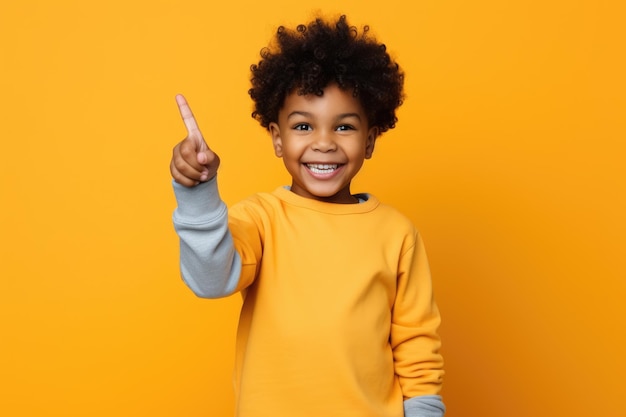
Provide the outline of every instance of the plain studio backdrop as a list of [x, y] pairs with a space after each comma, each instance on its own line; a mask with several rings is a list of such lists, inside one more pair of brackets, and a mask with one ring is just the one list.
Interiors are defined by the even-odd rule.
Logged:
[[624, 11], [623, 1], [477, 0], [368, 2], [319, 0], [314, 9], [295, 1], [233, 2], [154, 0], [96, 1], [4, 1], [0, 7], [0, 138], [2, 142], [0, 171], [0, 416], [230, 416], [233, 409], [231, 374], [239, 296], [213, 301], [196, 299], [179, 278], [177, 241], [171, 222], [174, 201], [168, 167], [172, 146], [186, 134], [173, 98], [178, 93], [186, 94], [210, 146], [221, 156], [220, 187], [227, 203], [290, 182], [280, 161], [274, 157], [267, 134], [250, 116], [253, 107], [247, 94], [249, 69], [278, 26], [308, 22], [317, 9], [332, 15], [344, 12], [356, 27], [368, 24], [406, 71], [406, 101], [400, 110], [397, 128], [383, 135], [354, 184], [353, 192], [368, 191], [407, 214], [421, 230], [429, 253], [436, 294], [444, 319], [442, 329], [447, 375], [443, 394], [451, 417], [625, 416], [625, 410], [626, 214], [626, 113]]

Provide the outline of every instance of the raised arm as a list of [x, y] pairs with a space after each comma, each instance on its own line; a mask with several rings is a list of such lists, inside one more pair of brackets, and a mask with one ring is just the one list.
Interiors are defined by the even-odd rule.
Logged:
[[177, 95], [176, 100], [180, 113], [187, 130], [187, 137], [174, 147], [170, 168], [174, 183], [174, 189], [178, 206], [173, 215], [174, 226], [180, 240], [180, 267], [183, 280], [196, 295], [207, 298], [215, 298], [227, 296], [235, 291], [241, 271], [241, 259], [234, 247], [232, 236], [228, 228], [228, 216], [226, 206], [219, 196], [216, 174], [219, 166], [219, 158], [207, 145], [190, 108], [183, 95]]

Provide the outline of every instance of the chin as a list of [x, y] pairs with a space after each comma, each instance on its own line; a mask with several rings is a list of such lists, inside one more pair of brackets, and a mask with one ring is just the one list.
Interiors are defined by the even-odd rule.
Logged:
[[339, 194], [341, 192], [338, 190], [328, 190], [310, 189], [306, 189], [307, 192], [311, 195], [318, 198], [331, 198]]

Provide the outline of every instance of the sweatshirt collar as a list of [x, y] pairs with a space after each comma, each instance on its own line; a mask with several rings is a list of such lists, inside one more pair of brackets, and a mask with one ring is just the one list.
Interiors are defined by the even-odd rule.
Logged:
[[366, 201], [356, 204], [340, 204], [324, 202], [300, 196], [292, 192], [287, 188], [283, 187], [279, 187], [272, 193], [282, 201], [288, 204], [320, 212], [331, 214], [348, 214], [365, 213], [373, 210], [380, 204], [378, 199], [374, 196], [370, 194], [356, 194], [355, 196], [360, 199], [365, 199]]

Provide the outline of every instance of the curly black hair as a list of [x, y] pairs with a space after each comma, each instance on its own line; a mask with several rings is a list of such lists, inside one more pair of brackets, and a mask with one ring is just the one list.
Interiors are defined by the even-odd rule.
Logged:
[[294, 91], [301, 95], [313, 94], [321, 96], [325, 87], [334, 81], [342, 90], [351, 90], [354, 96], [359, 99], [367, 115], [369, 124], [378, 128], [380, 133], [395, 127], [397, 120], [395, 111], [402, 104], [404, 75], [398, 64], [391, 59], [384, 44], [377, 42], [369, 33], [369, 26], [364, 26], [360, 34], [356, 27], [348, 25], [346, 16], [342, 15], [334, 23], [318, 18], [307, 25], [299, 25], [293, 30], [280, 26], [276, 33], [274, 47], [266, 47], [261, 50], [259, 63], [251, 66], [251, 87], [249, 93], [255, 105], [252, 115], [263, 127], [268, 128], [270, 123], [277, 121], [279, 111], [286, 97]]

